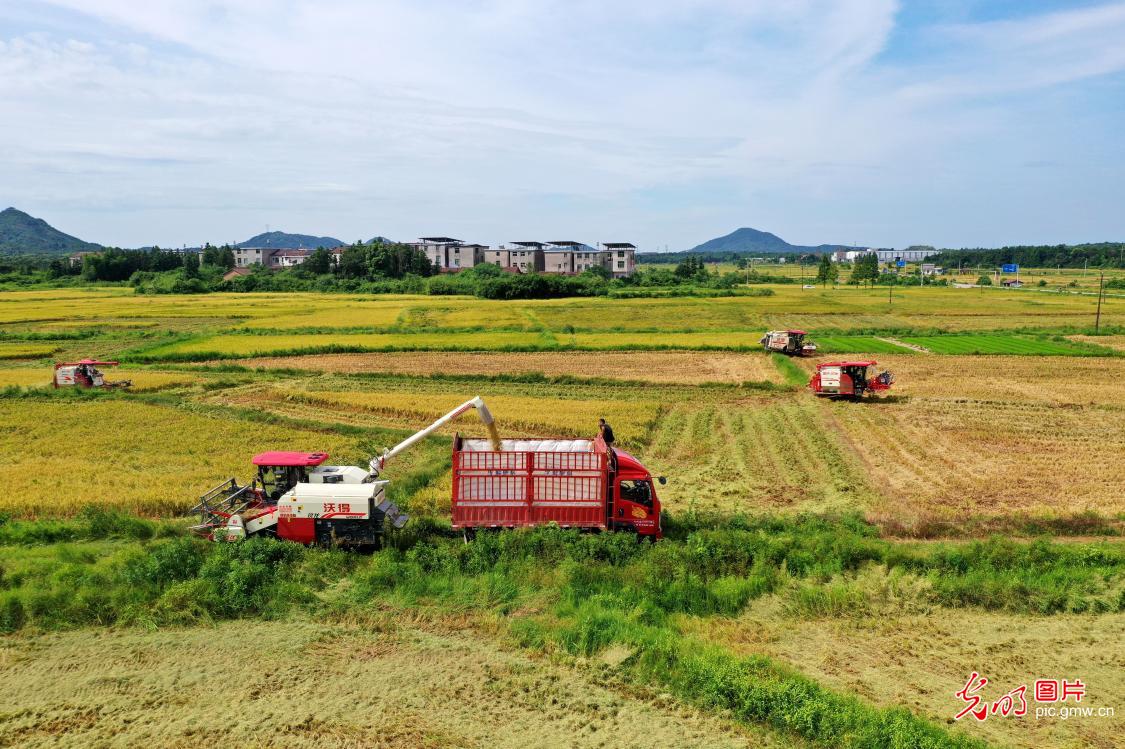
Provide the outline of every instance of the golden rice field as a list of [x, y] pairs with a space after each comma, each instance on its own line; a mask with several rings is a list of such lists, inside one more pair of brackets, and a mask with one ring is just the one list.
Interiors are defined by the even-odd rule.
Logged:
[[[1093, 299], [1074, 295], [929, 288], [895, 290], [890, 304], [882, 290], [775, 287], [773, 297], [584, 299], [502, 302], [453, 297], [268, 294], [136, 297], [125, 288], [15, 292], [0, 294], [0, 327], [16, 332], [84, 325], [120, 326], [84, 339], [0, 341], [0, 358], [14, 351], [35, 357], [139, 354], [204, 360], [214, 354], [263, 371], [199, 374], [147, 370], [111, 372], [111, 377], [135, 378], [137, 392], [207, 381], [219, 383], [160, 395], [179, 399], [188, 410], [161, 409], [170, 418], [202, 419], [202, 426], [234, 422], [189, 413], [199, 405], [230, 406], [303, 420], [330, 433], [343, 427], [414, 429], [470, 395], [483, 394], [512, 435], [591, 436], [598, 416], [609, 418], [622, 442], [670, 482], [661, 491], [672, 510], [690, 507], [752, 512], [857, 509], [894, 523], [945, 517], [1120, 512], [1125, 480], [1103, 467], [1118, 461], [1125, 408], [1125, 357], [962, 356], [900, 353], [875, 356], [898, 375], [893, 398], [860, 406], [816, 401], [802, 389], [784, 390], [786, 380], [770, 358], [757, 353], [642, 350], [663, 347], [756, 347], [763, 328], [795, 325], [820, 330], [903, 328], [965, 330], [1087, 325]], [[182, 441], [173, 427], [166, 438], [144, 439], [148, 472], [157, 487], [180, 480], [181, 464], [162, 465], [157, 455], [178, 453]], [[1, 404], [17, 416], [40, 409], [104, 409], [107, 423], [132, 423], [128, 401], [82, 404], [28, 400]], [[121, 490], [110, 472], [84, 485], [103, 501], [147, 508], [162, 506], [166, 494], [146, 502], [139, 487]], [[34, 387], [50, 382], [50, 366], [0, 368], [0, 386]], [[1113, 296], [1103, 306], [1103, 324], [1125, 324], [1125, 300]], [[52, 491], [26, 478], [27, 499], [36, 507], [49, 507]], [[72, 441], [89, 427], [61, 417], [51, 422]], [[507, 381], [506, 374], [576, 377], [574, 382]], [[371, 349], [368, 353], [323, 353], [333, 347]], [[743, 383], [772, 383], [772, 389], [731, 387]], [[233, 432], [263, 433], [241, 422]], [[165, 336], [163, 330], [184, 331], [192, 337]], [[1101, 336], [1093, 342], [1112, 346], [1116, 338]], [[229, 446], [241, 456], [252, 452], [248, 446]]]
[[[132, 382], [131, 392], [140, 392], [192, 384], [200, 379], [198, 375], [186, 372], [162, 372], [146, 370], [131, 370], [127, 368], [112, 368], [105, 371], [106, 379], [111, 381], [128, 380]], [[12, 368], [0, 368], [0, 388], [12, 386], [24, 388], [50, 388], [52, 384], [53, 369], [46, 367], [14, 367]]]
[[386, 373], [410, 375], [428, 375], [438, 372], [472, 375], [500, 376], [514, 374], [535, 374], [684, 384], [762, 382], [780, 383], [780, 374], [770, 358], [758, 353], [662, 351], [593, 352], [568, 351], [564, 352], [521, 352], [499, 353], [467, 352], [397, 352], [317, 355], [247, 359], [235, 362], [248, 367], [272, 369], [295, 369], [333, 373]]
[[319, 353], [334, 347], [361, 350], [483, 350], [510, 347], [530, 347], [550, 345], [541, 341], [535, 333], [489, 332], [461, 334], [454, 337], [447, 333], [383, 334], [360, 333], [253, 335], [214, 335], [147, 349], [143, 354], [155, 358], [190, 355], [203, 359], [213, 356], [238, 357], [266, 356], [301, 351]]
[[[656, 487], [667, 511], [681, 519], [691, 510], [767, 515], [860, 512], [891, 536], [939, 526], [954, 536], [1091, 512], [1118, 527], [1125, 518], [1125, 357], [981, 356], [896, 352], [873, 357], [898, 375], [892, 395], [865, 404], [819, 400], [795, 383], [814, 361], [780, 362], [757, 352], [658, 350], [654, 347], [754, 346], [768, 326], [863, 332], [871, 340], [905, 328], [972, 331], [1044, 328], [1070, 334], [1092, 323], [1093, 298], [1070, 295], [941, 289], [882, 290], [776, 288], [774, 297], [491, 301], [454, 297], [276, 294], [134, 297], [127, 288], [0, 293], [0, 358], [40, 360], [0, 363], [1, 513], [21, 517], [68, 516], [91, 504], [152, 516], [182, 515], [206, 489], [231, 476], [251, 478], [251, 456], [266, 449], [327, 450], [333, 462], [364, 465], [369, 457], [475, 394], [485, 397], [505, 436], [592, 437], [599, 416], [611, 421], [620, 442], [668, 484]], [[445, 614], [377, 600], [354, 621], [256, 620], [152, 631], [122, 626], [50, 634], [26, 628], [0, 639], [0, 746], [189, 746], [203, 744], [380, 747], [790, 747], [801, 743], [606, 676], [632, 653], [622, 645], [593, 658], [533, 657], [495, 642], [501, 615], [472, 617], [456, 602]], [[954, 695], [974, 667], [986, 671], [994, 686], [1015, 686], [1032, 675], [1082, 678], [1090, 687], [1089, 704], [1124, 709], [1123, 614], [1035, 615], [937, 606], [926, 578], [877, 567], [831, 581], [861, 591], [861, 609], [837, 615], [794, 606], [800, 582], [782, 570], [783, 584], [730, 616], [669, 615], [677, 635], [716, 643], [740, 655], [762, 654], [842, 693], [948, 724], [958, 704]], [[472, 413], [387, 467], [393, 497], [417, 519], [449, 517], [449, 435], [484, 433]], [[1120, 718], [949, 725], [1005, 747], [1118, 747]], [[134, 392], [79, 394], [50, 390], [51, 356], [128, 357], [129, 353], [186, 356], [191, 364], [109, 370], [110, 379], [134, 379]], [[20, 574], [14, 557], [75, 558], [108, 541], [0, 549], [1, 573]], [[254, 642], [254, 658], [213, 656], [217, 643]], [[1103, 325], [1125, 325], [1125, 300], [1113, 297], [1103, 307]], [[554, 601], [544, 596], [511, 616], [550, 616]], [[1125, 335], [1080, 339], [1125, 350]], [[316, 592], [326, 604], [349, 590], [346, 583]], [[332, 346], [376, 349], [367, 353], [323, 353]], [[1101, 582], [1117, 596], [1121, 581]]]
[[31, 343], [12, 343], [2, 342], [0, 345], [0, 360], [21, 359], [34, 359], [49, 356], [60, 348], [56, 345]]
[[[485, 399], [496, 420], [503, 436], [579, 437], [591, 439], [597, 434], [598, 418], [605, 418], [614, 428], [618, 441], [624, 445], [643, 445], [647, 440], [649, 431], [659, 415], [661, 405], [656, 402], [637, 400], [626, 401], [552, 398], [487, 394]], [[323, 419], [331, 421], [334, 413], [346, 413], [354, 415], [357, 411], [378, 416], [377, 426], [408, 428], [427, 424], [472, 397], [472, 393], [427, 393], [377, 392], [354, 390], [329, 391], [282, 387], [272, 387], [253, 396], [268, 402], [290, 402], [317, 407]], [[486, 436], [480, 422], [471, 414], [447, 428], [446, 433], [457, 431], [468, 435]]]
[[[837, 289], [804, 289], [794, 286], [773, 286], [773, 296], [705, 298], [619, 299], [595, 298], [508, 302], [455, 297], [325, 295], [312, 293], [264, 294], [213, 294], [202, 297], [166, 295], [136, 297], [129, 288], [112, 288], [5, 292], [0, 300], [0, 328], [48, 330], [64, 326], [139, 326], [158, 321], [176, 327], [175, 320], [196, 321], [213, 329], [373, 328], [381, 331], [442, 328], [549, 330], [553, 333], [635, 331], [758, 332], [766, 327], [797, 327], [851, 330], [878, 327], [936, 329], [948, 331], [1078, 327], [1092, 326], [1096, 301], [1092, 296], [1020, 290], [1008, 291], [926, 287], [895, 290], [890, 301], [885, 290], [842, 287]], [[1125, 325], [1125, 297], [1107, 296], [1102, 308], [1102, 325]]]
[[251, 457], [257, 452], [274, 449], [321, 450], [347, 462], [369, 458], [354, 437], [234, 419], [218, 414], [131, 402], [125, 397], [88, 402], [57, 400], [0, 400], [0, 449], [7, 458], [0, 464], [0, 481], [6, 488], [0, 500], [0, 510], [26, 517], [71, 515], [86, 505], [111, 506], [148, 515], [167, 515], [187, 511], [204, 491], [230, 477], [251, 478]]

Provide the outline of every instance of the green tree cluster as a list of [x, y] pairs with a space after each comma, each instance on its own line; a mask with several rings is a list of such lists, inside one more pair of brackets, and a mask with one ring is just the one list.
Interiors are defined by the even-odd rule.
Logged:
[[837, 264], [833, 262], [831, 257], [827, 252], [821, 255], [817, 270], [816, 282], [826, 285], [829, 283], [835, 284], [838, 280], [839, 276], [839, 268]]
[[878, 258], [874, 252], [857, 257], [853, 263], [852, 272], [849, 281], [852, 284], [872, 284], [880, 280], [880, 272]]

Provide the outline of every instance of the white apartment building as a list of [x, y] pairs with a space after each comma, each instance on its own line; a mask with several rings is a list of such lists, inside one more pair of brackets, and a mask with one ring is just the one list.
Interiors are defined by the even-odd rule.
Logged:
[[497, 250], [489, 249], [484, 252], [485, 262], [507, 268], [512, 267], [518, 268], [522, 273], [543, 272], [544, 268], [544, 243], [529, 241], [521, 242], [512, 242], [510, 247], [502, 244]]
[[908, 250], [880, 249], [876, 251], [880, 263], [894, 262], [900, 260], [907, 262], [920, 262], [934, 255], [939, 254], [939, 251], [935, 249], [923, 250]]
[[636, 269], [635, 255], [636, 251], [635, 245], [625, 242], [613, 242], [601, 244], [608, 256], [604, 260], [605, 266], [614, 278], [627, 277], [632, 276]]
[[630, 243], [606, 243], [598, 248], [572, 240], [558, 240], [549, 242], [527, 241], [510, 242], [495, 249], [485, 245], [467, 243], [451, 237], [423, 237], [409, 245], [423, 251], [430, 262], [441, 271], [454, 271], [485, 263], [507, 268], [514, 267], [525, 273], [536, 272], [571, 275], [578, 274], [595, 267], [605, 268], [613, 278], [632, 276], [636, 268], [635, 257], [636, 247]]

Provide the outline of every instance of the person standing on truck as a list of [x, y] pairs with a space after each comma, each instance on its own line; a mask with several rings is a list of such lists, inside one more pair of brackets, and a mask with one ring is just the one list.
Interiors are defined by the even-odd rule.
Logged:
[[608, 424], [604, 418], [599, 418], [599, 436], [607, 448], [607, 452], [609, 469], [612, 473], [616, 473], [617, 466], [616, 463], [616, 456], [613, 445], [615, 439], [612, 427]]
[[612, 447], [615, 440], [612, 428], [603, 417], [599, 421], [599, 434], [603, 441], [607, 447]]

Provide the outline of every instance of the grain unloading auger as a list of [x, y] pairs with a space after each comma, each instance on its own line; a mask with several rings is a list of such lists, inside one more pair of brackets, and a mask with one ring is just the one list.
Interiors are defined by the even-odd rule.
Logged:
[[253, 460], [259, 471], [251, 484], [240, 486], [234, 477], [206, 492], [192, 511], [200, 513], [200, 523], [191, 530], [215, 541], [238, 541], [250, 536], [266, 535], [308, 544], [359, 546], [378, 545], [387, 525], [401, 529], [409, 517], [385, 497], [385, 488], [389, 482], [380, 478], [387, 462], [461, 415], [475, 409], [488, 430], [493, 449], [500, 450], [500, 441], [493, 417], [482, 399], [477, 395], [371, 460], [367, 471], [359, 467], [324, 465], [329, 456], [322, 452], [309, 453], [272, 451], [256, 455]]

